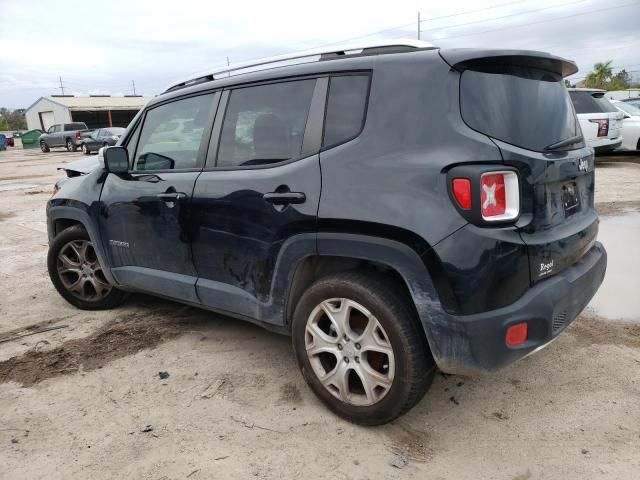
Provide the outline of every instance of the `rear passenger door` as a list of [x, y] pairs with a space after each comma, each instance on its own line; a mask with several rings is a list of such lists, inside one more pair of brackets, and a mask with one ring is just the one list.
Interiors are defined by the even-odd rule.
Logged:
[[196, 274], [191, 252], [190, 204], [195, 181], [202, 169], [211, 132], [215, 107], [220, 94], [209, 93], [177, 99], [151, 107], [125, 141], [130, 158], [130, 172], [126, 174], [108, 174], [101, 194], [100, 227], [103, 243], [109, 255], [113, 274], [119, 283], [164, 296], [197, 303], [195, 291]]
[[192, 205], [194, 232], [192, 247], [198, 277], [197, 292], [203, 304], [216, 309], [276, 324], [282, 317], [281, 303], [284, 296], [274, 279], [278, 263], [287, 261], [283, 256], [294, 241], [303, 242], [310, 249], [315, 249], [316, 218], [320, 195], [321, 177], [318, 152], [320, 148], [324, 101], [327, 85], [327, 78], [306, 78], [230, 89], [223, 93], [214, 126], [206, 167], [196, 183]]

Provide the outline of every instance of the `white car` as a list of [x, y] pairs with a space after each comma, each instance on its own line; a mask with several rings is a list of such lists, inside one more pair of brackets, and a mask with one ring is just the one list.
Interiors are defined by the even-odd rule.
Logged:
[[628, 102], [612, 100], [611, 102], [616, 108], [622, 112], [624, 116], [622, 124], [622, 131], [623, 139], [621, 148], [625, 150], [640, 150], [640, 108]]
[[596, 153], [607, 153], [622, 145], [622, 127], [623, 113], [614, 107], [605, 97], [606, 90], [579, 88], [568, 88], [569, 93], [580, 124], [583, 136], [588, 145], [594, 148]]

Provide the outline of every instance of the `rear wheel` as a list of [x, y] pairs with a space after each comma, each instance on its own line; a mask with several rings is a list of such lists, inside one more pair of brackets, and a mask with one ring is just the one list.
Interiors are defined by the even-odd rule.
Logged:
[[66, 147], [67, 151], [71, 152], [75, 152], [77, 149], [78, 148], [74, 145], [72, 140], [71, 139], [67, 139], [66, 143]]
[[45, 153], [49, 152], [50, 150], [50, 149], [47, 144], [43, 141], [40, 141], [40, 147], [42, 152]]
[[405, 413], [421, 399], [431, 383], [435, 370], [435, 365], [415, 312], [406, 297], [392, 281], [372, 273], [346, 272], [318, 280], [304, 293], [295, 310], [292, 327], [292, 340], [298, 363], [305, 379], [314, 392], [332, 411], [353, 422], [365, 425], [373, 425], [386, 423]]
[[126, 299], [127, 294], [111, 285], [106, 278], [102, 267], [98, 259], [93, 245], [85, 229], [80, 224], [64, 230], [54, 239], [49, 248], [47, 261], [49, 275], [55, 287], [63, 298], [78, 308], [88, 310], [101, 310], [115, 307]]

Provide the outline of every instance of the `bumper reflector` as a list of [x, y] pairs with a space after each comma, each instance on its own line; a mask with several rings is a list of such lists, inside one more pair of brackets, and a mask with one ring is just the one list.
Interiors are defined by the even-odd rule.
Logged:
[[523, 344], [527, 340], [528, 330], [528, 326], [526, 322], [522, 322], [509, 326], [506, 332], [506, 336], [505, 341], [507, 346], [515, 346]]

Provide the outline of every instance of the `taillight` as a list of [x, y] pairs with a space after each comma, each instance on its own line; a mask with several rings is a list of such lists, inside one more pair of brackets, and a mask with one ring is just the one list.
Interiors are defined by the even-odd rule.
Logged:
[[461, 208], [467, 210], [471, 208], [471, 183], [469, 179], [465, 178], [455, 178], [452, 182], [452, 188], [453, 194], [460, 207]]
[[497, 172], [487, 172], [482, 174], [480, 178], [481, 198], [480, 206], [483, 220], [491, 222], [498, 221], [512, 220], [518, 217], [519, 213], [519, 194], [518, 177], [513, 171], [499, 171]]
[[79, 131], [76, 131], [75, 138], [79, 140], [80, 138], [81, 140], [81, 135]]
[[605, 137], [608, 135], [609, 125], [609, 119], [589, 119], [589, 122], [598, 124], [598, 131], [597, 136], [600, 137]]

